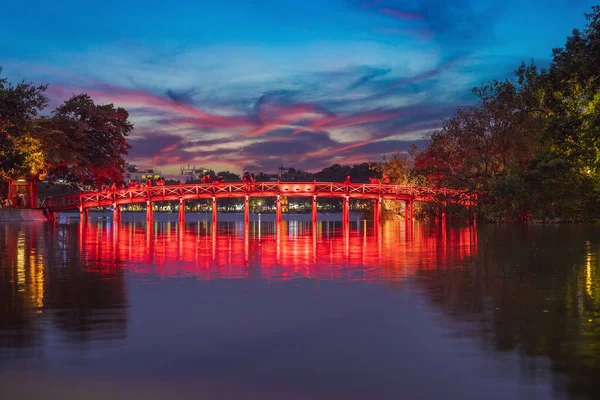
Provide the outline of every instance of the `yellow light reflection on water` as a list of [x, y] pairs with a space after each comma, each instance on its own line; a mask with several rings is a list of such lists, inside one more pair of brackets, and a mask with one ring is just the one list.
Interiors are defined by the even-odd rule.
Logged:
[[40, 313], [43, 306], [45, 277], [44, 260], [43, 255], [36, 254], [37, 250], [35, 247], [29, 247], [26, 241], [25, 230], [20, 230], [17, 235], [16, 248], [16, 288], [18, 293], [23, 293], [29, 307], [36, 308]]
[[586, 242], [586, 246], [587, 250], [586, 255], [586, 265], [585, 280], [586, 292], [590, 297], [593, 296], [593, 290], [592, 265], [595, 258], [593, 254], [590, 249], [591, 245], [590, 242]]
[[26, 283], [25, 268], [26, 261], [25, 252], [25, 238], [24, 233], [22, 230], [18, 233], [16, 257], [17, 277], [17, 289], [19, 293], [25, 290], [25, 281]]
[[43, 306], [44, 296], [45, 271], [44, 266], [44, 260], [42, 255], [33, 255], [33, 253], [30, 257], [30, 263], [33, 274], [31, 300], [32, 298], [33, 303], [38, 310], [40, 314]]

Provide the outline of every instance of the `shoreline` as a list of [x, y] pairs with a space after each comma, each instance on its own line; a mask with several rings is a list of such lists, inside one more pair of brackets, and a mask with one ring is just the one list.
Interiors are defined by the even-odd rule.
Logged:
[[44, 210], [40, 208], [0, 208], [0, 222], [16, 222], [39, 221], [47, 221], [48, 219], [44, 212]]

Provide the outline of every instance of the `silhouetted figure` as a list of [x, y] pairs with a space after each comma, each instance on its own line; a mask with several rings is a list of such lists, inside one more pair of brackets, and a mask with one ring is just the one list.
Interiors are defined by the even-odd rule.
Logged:
[[389, 184], [390, 182], [389, 176], [386, 174], [387, 175], [383, 175], [383, 183], [385, 184]]
[[250, 179], [250, 183], [255, 183], [256, 179], [255, 181], [255, 177], [253, 173], [250, 175], [249, 181]]
[[147, 185], [148, 187], [152, 187], [153, 186], [152, 179], [149, 178], [147, 181]]
[[346, 186], [350, 184], [351, 184], [351, 179], [350, 175], [347, 175], [346, 179], [345, 179], [344, 183]]
[[221, 176], [217, 176], [216, 181], [216, 183], [223, 183], [224, 181], [224, 180]]

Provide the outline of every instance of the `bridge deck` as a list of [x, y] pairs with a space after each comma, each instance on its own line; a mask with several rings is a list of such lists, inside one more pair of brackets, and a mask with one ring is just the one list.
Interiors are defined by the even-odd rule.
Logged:
[[248, 183], [235, 183], [186, 184], [137, 188], [129, 188], [113, 191], [87, 192], [71, 195], [47, 197], [44, 201], [45, 207], [52, 211], [60, 211], [98, 207], [162, 201], [231, 198], [260, 197], [275, 197], [279, 196], [298, 197], [346, 198], [365, 199], [381, 199], [431, 202], [436, 196], [451, 196], [455, 202], [466, 203], [469, 199], [469, 193], [448, 189], [438, 189], [426, 187], [377, 184], [348, 184], [332, 182], [264, 182]]

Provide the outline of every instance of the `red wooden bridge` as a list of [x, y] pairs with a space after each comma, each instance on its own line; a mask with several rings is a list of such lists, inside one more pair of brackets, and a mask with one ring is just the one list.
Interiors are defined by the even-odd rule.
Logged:
[[245, 220], [249, 220], [249, 197], [276, 197], [276, 209], [277, 219], [281, 220], [281, 196], [294, 197], [312, 197], [312, 208], [313, 220], [316, 220], [317, 210], [317, 197], [343, 199], [343, 221], [349, 221], [349, 199], [372, 199], [374, 203], [374, 218], [378, 221], [381, 217], [381, 200], [405, 201], [407, 218], [413, 220], [413, 205], [415, 201], [428, 202], [441, 197], [450, 198], [455, 202], [467, 204], [471, 201], [468, 193], [455, 190], [424, 187], [381, 184], [350, 184], [330, 182], [262, 182], [250, 183], [237, 182], [233, 183], [189, 184], [129, 188], [118, 190], [91, 192], [61, 196], [51, 196], [46, 198], [43, 205], [51, 216], [56, 212], [79, 209], [82, 219], [87, 220], [89, 208], [112, 207], [115, 219], [119, 219], [122, 205], [146, 203], [147, 219], [152, 219], [153, 202], [179, 201], [179, 219], [184, 222], [185, 214], [185, 200], [212, 199], [213, 221], [217, 220], [217, 199], [222, 198], [244, 198]]

